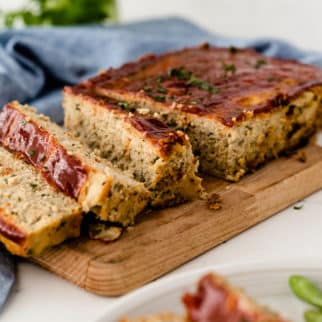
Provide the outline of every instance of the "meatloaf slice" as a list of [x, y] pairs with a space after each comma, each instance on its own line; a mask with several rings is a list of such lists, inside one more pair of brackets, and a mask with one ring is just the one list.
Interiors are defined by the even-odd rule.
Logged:
[[315, 132], [317, 121], [317, 111], [321, 105], [322, 91], [322, 72], [320, 68], [294, 61], [265, 57], [250, 49], [218, 48], [205, 44], [197, 48], [190, 48], [159, 55], [148, 55], [135, 62], [126, 64], [117, 69], [110, 69], [87, 81], [86, 86], [95, 87], [97, 93], [149, 109], [152, 114], [156, 113], [171, 127], [185, 131], [189, 136], [194, 153], [200, 157], [200, 167], [203, 172], [237, 182], [246, 173], [264, 162], [277, 156], [282, 153], [299, 145]]
[[202, 191], [201, 180], [196, 174], [198, 163], [192, 152], [190, 143], [186, 135], [180, 131], [171, 130], [168, 126], [158, 119], [152, 118], [147, 118], [133, 114], [132, 110], [140, 109], [125, 102], [116, 101], [96, 94], [94, 89], [81, 85], [73, 87], [65, 87], [63, 105], [65, 113], [65, 127], [73, 134], [103, 157], [106, 158], [123, 171], [125, 171], [137, 180], [144, 183], [147, 188], [152, 192], [150, 202], [151, 206], [171, 206], [198, 197]]
[[59, 126], [51, 122], [47, 117], [37, 114], [33, 108], [21, 105], [17, 102], [13, 102], [6, 105], [0, 113], [0, 142], [4, 147], [22, 157], [36, 169], [54, 188], [75, 199], [80, 203], [84, 211], [93, 211], [99, 219], [119, 223], [125, 226], [133, 223], [136, 215], [142, 211], [147, 204], [150, 194], [142, 184], [124, 175], [110, 164], [90, 151], [76, 139]]
[[49, 185], [46, 181], [32, 166], [0, 146], [0, 240], [11, 253], [21, 256], [34, 256], [39, 254], [46, 248], [63, 242], [65, 239], [79, 236], [80, 232], [80, 225], [82, 217], [81, 208], [77, 202], [72, 198], [58, 191]]

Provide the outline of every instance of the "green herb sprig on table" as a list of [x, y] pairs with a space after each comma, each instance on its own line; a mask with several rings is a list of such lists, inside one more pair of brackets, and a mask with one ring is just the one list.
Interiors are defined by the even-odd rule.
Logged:
[[24, 8], [20, 10], [1, 14], [5, 26], [9, 27], [13, 27], [17, 21], [22, 21], [24, 25], [71, 25], [97, 23], [108, 21], [117, 21], [117, 11], [116, 0], [29, 0]]

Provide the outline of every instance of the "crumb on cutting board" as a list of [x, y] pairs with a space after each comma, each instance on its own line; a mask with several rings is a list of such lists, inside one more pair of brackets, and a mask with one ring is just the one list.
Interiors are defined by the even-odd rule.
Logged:
[[218, 210], [222, 208], [222, 199], [220, 195], [216, 193], [212, 193], [214, 194], [209, 195], [207, 203], [208, 204], [208, 208], [212, 210]]

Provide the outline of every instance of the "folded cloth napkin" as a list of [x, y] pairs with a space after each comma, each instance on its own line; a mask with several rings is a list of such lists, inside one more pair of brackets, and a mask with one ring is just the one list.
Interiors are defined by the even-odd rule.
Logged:
[[[316, 64], [322, 67], [322, 54], [300, 50], [282, 41], [271, 39], [264, 39], [250, 40], [230, 38], [212, 34], [183, 19], [177, 18], [166, 18], [164, 19], [154, 20], [118, 25], [74, 27], [63, 28], [51, 27], [39, 27], [16, 30], [7, 30], [0, 33], [0, 106], [9, 101], [15, 99], [23, 102], [27, 102], [37, 107], [39, 111], [51, 117], [51, 119], [61, 124], [63, 120], [60, 91], [61, 87], [66, 84], [75, 84], [97, 73], [99, 70], [118, 66], [126, 61], [133, 60], [146, 53], [159, 53], [184, 47], [197, 45], [205, 41], [218, 46], [227, 46], [252, 47], [265, 55], [296, 59], [304, 62]], [[12, 282], [11, 265], [3, 254], [0, 258], [0, 308]]]

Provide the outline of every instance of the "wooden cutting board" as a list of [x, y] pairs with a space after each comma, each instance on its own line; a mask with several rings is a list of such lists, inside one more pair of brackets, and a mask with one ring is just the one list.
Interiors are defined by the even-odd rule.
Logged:
[[297, 155], [276, 160], [268, 164], [253, 174], [247, 176], [238, 183], [233, 184], [213, 178], [204, 180], [207, 191], [211, 193], [218, 193], [222, 199], [222, 208], [218, 210], [210, 210], [207, 202], [200, 200], [188, 203], [178, 207], [153, 212], [140, 218], [137, 225], [130, 228], [117, 242], [107, 243], [90, 240], [84, 238], [71, 241], [48, 251], [41, 256], [33, 259], [37, 263], [56, 274], [63, 277], [88, 291], [107, 296], [121, 295], [161, 276], [188, 261], [251, 227], [301, 199], [322, 188], [322, 147], [310, 146], [302, 150], [306, 157], [306, 162], [300, 161]]

